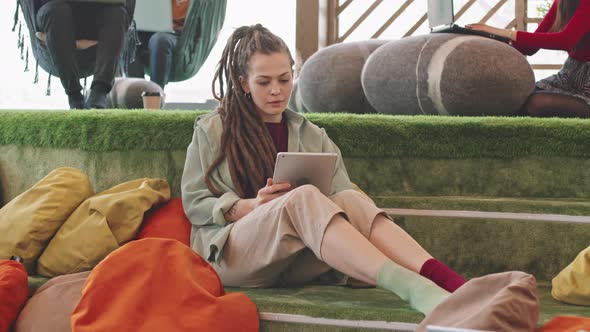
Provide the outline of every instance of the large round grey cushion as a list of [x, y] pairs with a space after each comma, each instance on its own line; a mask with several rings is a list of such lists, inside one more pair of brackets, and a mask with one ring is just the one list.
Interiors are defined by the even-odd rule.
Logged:
[[110, 108], [132, 109], [143, 108], [143, 99], [141, 95], [144, 91], [151, 92], [159, 92], [162, 97], [161, 102], [161, 108], [164, 104], [164, 91], [158, 84], [139, 78], [116, 78], [113, 87], [109, 93], [107, 102]]
[[483, 37], [452, 34], [431, 34], [411, 37], [390, 42], [376, 50], [367, 60], [362, 75], [362, 86], [369, 102], [379, 113], [392, 114], [488, 115], [512, 115], [520, 108], [534, 88], [534, 77], [532, 69], [523, 55], [507, 44]]
[[354, 42], [332, 45], [316, 52], [305, 62], [301, 69], [296, 93], [300, 94], [301, 98], [306, 109], [312, 112], [338, 112], [361, 113], [372, 113], [376, 112], [367, 101], [364, 95], [361, 84], [361, 72], [366, 60], [373, 51], [388, 41], [380, 40], [367, 40], [369, 41]]
[[288, 108], [293, 111], [301, 113], [310, 112], [306, 107], [301, 96], [299, 88], [299, 82], [300, 81], [296, 80], [293, 85], [293, 87], [289, 102]]

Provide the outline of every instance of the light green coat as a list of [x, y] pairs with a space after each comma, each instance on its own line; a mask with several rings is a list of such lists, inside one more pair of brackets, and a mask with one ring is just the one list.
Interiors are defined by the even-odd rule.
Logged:
[[[223, 127], [221, 118], [217, 111], [201, 116], [196, 119], [192, 141], [187, 149], [187, 153], [182, 181], [182, 200], [185, 212], [192, 224], [191, 239], [191, 248], [204, 258], [210, 261], [220, 262], [222, 255], [222, 249], [234, 224], [226, 222], [224, 215], [239, 198], [231, 177], [227, 161], [223, 161], [218, 168], [218, 172], [213, 172], [212, 183], [223, 193], [219, 198], [209, 191], [204, 179], [206, 171], [219, 154], [220, 143]], [[339, 154], [332, 183], [331, 194], [353, 188], [344, 165], [339, 149], [326, 134], [325, 130], [315, 125], [299, 114], [286, 109], [285, 114], [288, 125], [288, 152], [334, 152]]]

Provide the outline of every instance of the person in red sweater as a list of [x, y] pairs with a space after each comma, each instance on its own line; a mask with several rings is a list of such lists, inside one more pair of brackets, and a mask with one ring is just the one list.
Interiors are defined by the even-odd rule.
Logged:
[[590, 117], [590, 33], [590, 0], [555, 0], [535, 32], [516, 31], [509, 29], [501, 29], [478, 23], [467, 25], [467, 28], [483, 31], [508, 37], [515, 48], [525, 55], [533, 55], [540, 49], [560, 50], [567, 51], [569, 56], [564, 65], [558, 73], [537, 82], [535, 91], [528, 99], [519, 115], [526, 115], [542, 117]]

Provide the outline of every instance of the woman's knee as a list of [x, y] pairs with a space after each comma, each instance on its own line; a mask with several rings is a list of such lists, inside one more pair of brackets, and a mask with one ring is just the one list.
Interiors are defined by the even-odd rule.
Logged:
[[129, 25], [129, 15], [127, 11], [126, 7], [119, 5], [108, 5], [110, 6], [105, 6], [104, 11], [104, 24], [108, 24], [119, 27], [125, 27], [125, 31]]
[[46, 29], [46, 25], [52, 22], [64, 22], [67, 20], [73, 21], [73, 16], [72, 9], [70, 5], [67, 1], [50, 1], [43, 5], [39, 10], [36, 17], [37, 22], [44, 32]]
[[311, 197], [315, 197], [318, 199], [328, 198], [326, 196], [322, 194], [318, 188], [312, 185], [306, 184], [308, 185], [303, 185], [295, 188], [291, 190], [290, 195], [291, 197], [295, 199], [299, 199], [303, 198], [308, 199]]
[[165, 32], [155, 32], [150, 38], [148, 43], [148, 47], [150, 51], [171, 53], [174, 49], [176, 45], [175, 36]]

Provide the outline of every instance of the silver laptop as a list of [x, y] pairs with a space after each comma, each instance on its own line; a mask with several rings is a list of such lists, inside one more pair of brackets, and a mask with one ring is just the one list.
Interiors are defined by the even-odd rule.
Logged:
[[136, 24], [137, 30], [141, 31], [158, 32], [174, 32], [173, 27], [172, 6], [172, 2], [169, 0], [138, 0], [135, 7], [134, 18]]
[[484, 32], [464, 28], [454, 24], [454, 15], [453, 0], [428, 0], [427, 5], [427, 14], [431, 33], [455, 33], [482, 36], [504, 42], [509, 42], [510, 38]]

